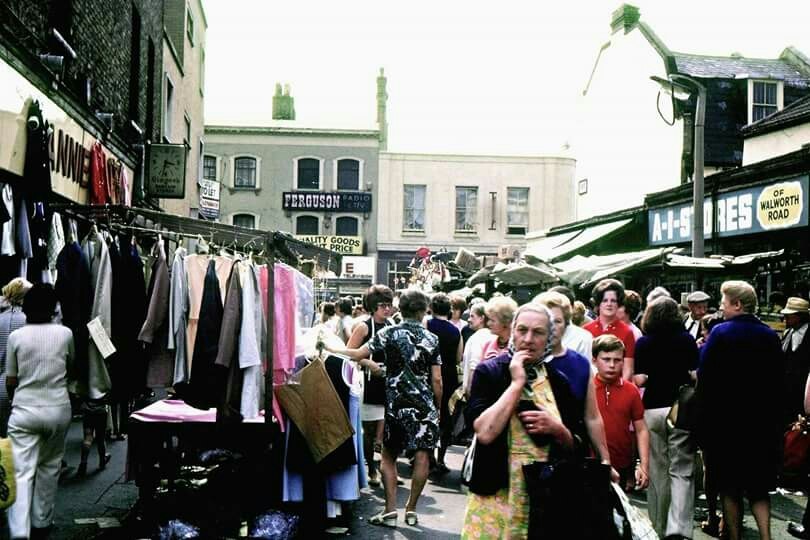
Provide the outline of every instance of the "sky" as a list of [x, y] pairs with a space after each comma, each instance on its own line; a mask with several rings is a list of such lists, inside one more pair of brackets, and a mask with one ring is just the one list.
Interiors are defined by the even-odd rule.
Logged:
[[[578, 104], [600, 46], [609, 39], [611, 14], [622, 2], [605, 0], [532, 1], [518, 0], [480, 1], [292, 0], [204, 0], [207, 21], [205, 119], [207, 125], [267, 125], [271, 120], [274, 83], [290, 83], [298, 122], [313, 127], [375, 128], [376, 116], [376, 76], [382, 66], [388, 79], [389, 152], [411, 152], [512, 155], [562, 154], [571, 138]], [[810, 3], [806, 0], [771, 0], [765, 3], [734, 0], [636, 0], [641, 16], [672, 51], [722, 55], [738, 52], [749, 57], [775, 58], [789, 44], [810, 55]]]

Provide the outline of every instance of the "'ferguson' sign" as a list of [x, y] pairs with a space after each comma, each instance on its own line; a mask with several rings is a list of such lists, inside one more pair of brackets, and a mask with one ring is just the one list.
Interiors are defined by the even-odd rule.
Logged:
[[354, 192], [283, 192], [283, 209], [297, 211], [345, 212], [350, 213], [370, 213], [372, 206], [372, 197], [370, 193]]

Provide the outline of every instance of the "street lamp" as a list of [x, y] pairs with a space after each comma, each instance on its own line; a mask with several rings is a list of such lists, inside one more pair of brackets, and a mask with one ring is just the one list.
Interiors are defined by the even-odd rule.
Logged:
[[670, 74], [668, 79], [653, 76], [649, 77], [659, 84], [664, 92], [671, 94], [673, 98], [682, 101], [688, 100], [690, 96], [697, 92], [696, 113], [694, 127], [694, 161], [693, 184], [693, 218], [692, 241], [692, 256], [701, 259], [704, 255], [704, 216], [703, 212], [704, 190], [704, 132], [706, 97], [706, 88], [693, 78], [679, 74]]

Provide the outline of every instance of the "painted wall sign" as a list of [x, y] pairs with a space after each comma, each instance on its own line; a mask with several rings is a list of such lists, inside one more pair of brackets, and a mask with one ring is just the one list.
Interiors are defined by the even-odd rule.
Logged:
[[317, 192], [295, 191], [283, 193], [283, 210], [290, 210], [330, 212], [370, 213], [372, 208], [372, 194], [362, 192]]
[[363, 239], [359, 236], [354, 237], [346, 236], [318, 235], [296, 235], [295, 238], [323, 248], [329, 249], [338, 253], [354, 255], [362, 255], [363, 249]]
[[[717, 208], [713, 211], [710, 197], [704, 198], [704, 237], [712, 236], [713, 216], [717, 219], [718, 236], [725, 237], [771, 231], [808, 225], [808, 198], [810, 194], [808, 176], [804, 175], [778, 182], [729, 192], [718, 195]], [[651, 245], [663, 245], [691, 241], [692, 205], [689, 203], [648, 210], [649, 238]]]
[[183, 199], [185, 194], [186, 146], [182, 144], [150, 144], [147, 150], [147, 158], [146, 187], [147, 195], [160, 198]]

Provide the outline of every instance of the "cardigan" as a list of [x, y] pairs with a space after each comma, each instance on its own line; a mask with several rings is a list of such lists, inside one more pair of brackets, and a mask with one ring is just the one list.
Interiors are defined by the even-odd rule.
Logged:
[[[473, 429], [473, 423], [483, 412], [495, 403], [508, 388], [511, 383], [511, 376], [509, 368], [511, 357], [508, 352], [481, 363], [476, 367], [472, 382], [470, 399], [464, 415], [469, 429]], [[492, 495], [509, 484], [508, 443], [508, 426], [489, 444], [477, 443], [472, 477], [468, 486], [471, 492], [481, 495]], [[588, 441], [584, 420], [584, 413], [581, 402], [574, 395], [567, 377], [548, 363], [545, 365], [554, 396], [564, 424], [571, 431], [575, 441]], [[574, 451], [581, 450], [575, 446]]]

